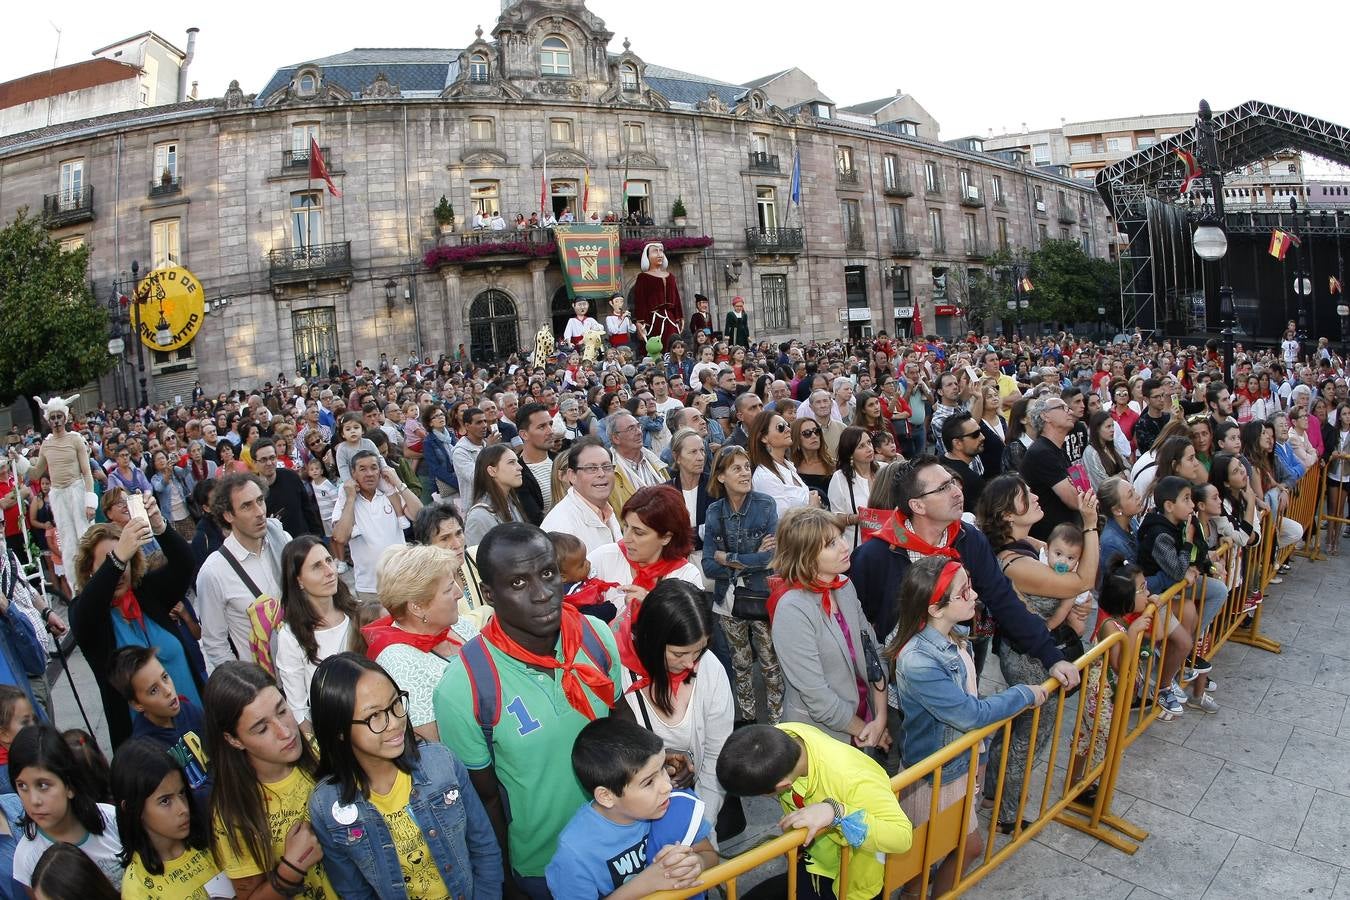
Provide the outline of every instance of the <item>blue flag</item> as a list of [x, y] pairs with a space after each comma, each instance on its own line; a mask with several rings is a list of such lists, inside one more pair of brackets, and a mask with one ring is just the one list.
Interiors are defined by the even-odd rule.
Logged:
[[790, 185], [790, 200], [792, 204], [800, 205], [801, 199], [801, 182], [800, 155], [799, 151], [795, 151], [793, 167]]

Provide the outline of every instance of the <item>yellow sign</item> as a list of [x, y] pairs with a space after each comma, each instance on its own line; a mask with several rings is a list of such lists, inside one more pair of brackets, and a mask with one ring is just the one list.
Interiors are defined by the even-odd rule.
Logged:
[[[168, 267], [152, 271], [137, 285], [135, 298], [138, 308], [140, 340], [146, 347], [164, 352], [180, 349], [192, 341], [200, 329], [205, 317], [204, 291], [199, 280], [187, 269], [180, 267]], [[167, 332], [168, 342], [160, 342], [160, 331]]]

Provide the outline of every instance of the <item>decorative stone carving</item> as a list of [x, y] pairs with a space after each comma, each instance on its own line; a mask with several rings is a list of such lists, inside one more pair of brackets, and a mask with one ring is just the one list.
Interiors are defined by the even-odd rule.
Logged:
[[549, 96], [568, 97], [580, 100], [584, 95], [581, 85], [574, 81], [551, 78], [544, 78], [539, 80], [536, 86], [536, 91], [540, 94]]
[[616, 160], [616, 165], [631, 168], [643, 168], [660, 169], [665, 167], [654, 155], [643, 151], [632, 151], [626, 154], [619, 155]]
[[243, 108], [249, 105], [252, 97], [245, 95], [240, 87], [238, 80], [231, 80], [223, 99], [225, 109], [238, 109]]
[[548, 165], [559, 167], [589, 167], [589, 162], [583, 154], [568, 150], [553, 150], [546, 153], [544, 157]]
[[508, 158], [502, 151], [492, 148], [479, 148], [465, 152], [461, 157], [461, 162], [466, 165], [477, 165], [492, 166], [508, 164]]
[[401, 97], [401, 91], [398, 85], [392, 84], [383, 72], [379, 72], [371, 84], [365, 87], [362, 92], [363, 99], [391, 99]]
[[706, 99], [696, 104], [696, 108], [701, 111], [713, 113], [726, 113], [730, 110], [714, 90], [709, 90]]

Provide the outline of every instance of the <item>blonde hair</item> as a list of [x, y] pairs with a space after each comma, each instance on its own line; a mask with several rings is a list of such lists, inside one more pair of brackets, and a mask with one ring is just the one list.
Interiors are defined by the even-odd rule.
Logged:
[[570, 488], [563, 476], [567, 468], [567, 463], [570, 453], [560, 451], [554, 459], [550, 477], [552, 501], [554, 505], [558, 504]]
[[427, 601], [434, 595], [442, 579], [453, 578], [456, 568], [454, 557], [450, 551], [428, 545], [399, 545], [387, 549], [381, 557], [377, 569], [377, 591], [381, 605], [397, 620], [406, 616], [408, 605], [415, 601]]
[[[93, 574], [95, 548], [105, 540], [116, 542], [121, 538], [122, 527], [110, 522], [92, 525], [81, 538], [75, 556], [75, 577], [77, 586], [86, 584]], [[144, 555], [139, 550], [132, 555], [132, 559], [124, 561], [130, 572], [129, 583], [132, 588], [138, 587], [147, 567]], [[110, 490], [120, 490], [116, 488]]]
[[789, 510], [780, 518], [772, 567], [774, 572], [790, 584], [812, 584], [816, 580], [819, 554], [825, 546], [843, 533], [838, 517], [827, 510], [810, 507], [798, 507]]

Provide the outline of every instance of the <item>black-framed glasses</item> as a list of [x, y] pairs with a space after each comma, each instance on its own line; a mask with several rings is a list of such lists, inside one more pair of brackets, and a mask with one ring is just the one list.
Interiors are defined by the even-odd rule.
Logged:
[[952, 476], [933, 488], [916, 495], [920, 498], [930, 495], [949, 491], [960, 483], [956, 477]]
[[976, 430], [959, 435], [958, 437], [962, 439], [969, 439], [977, 437], [981, 437], [982, 433], [980, 429], [976, 429]]
[[774, 427], [776, 432], [780, 433], [784, 433], [788, 432], [791, 428], [787, 424], [782, 422], [777, 422]]
[[381, 734], [387, 730], [394, 718], [403, 719], [407, 716], [407, 701], [409, 697], [408, 692], [400, 690], [391, 704], [387, 707], [377, 711], [362, 719], [351, 720], [351, 725], [363, 725], [374, 734]]
[[800, 432], [800, 436], [804, 439], [818, 436], [820, 433], [819, 429], [804, 429]]

